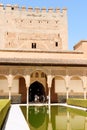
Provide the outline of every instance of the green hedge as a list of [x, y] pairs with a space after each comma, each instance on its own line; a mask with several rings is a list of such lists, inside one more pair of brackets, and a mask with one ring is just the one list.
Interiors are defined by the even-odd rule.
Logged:
[[83, 99], [77, 99], [73, 98], [75, 99], [69, 99], [67, 100], [67, 104], [71, 105], [76, 106], [87, 108], [87, 100]]
[[0, 102], [0, 129], [1, 129], [3, 124], [5, 120], [5, 118], [10, 107], [10, 100], [6, 99], [1, 99]]

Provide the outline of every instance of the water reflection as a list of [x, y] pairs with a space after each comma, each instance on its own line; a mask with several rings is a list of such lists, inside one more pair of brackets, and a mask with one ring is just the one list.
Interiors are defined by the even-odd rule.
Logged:
[[49, 104], [48, 109], [49, 107], [48, 112], [49, 116], [48, 125], [48, 130], [53, 130], [52, 126], [51, 115], [51, 106]]
[[32, 126], [34, 128], [39, 128], [43, 126], [43, 124], [46, 124], [43, 122], [46, 122], [46, 108], [44, 107], [34, 106], [36, 107], [30, 107], [29, 110], [29, 114], [28, 112], [29, 118], [28, 119], [30, 126]]
[[57, 106], [31, 106], [27, 107], [21, 107], [24, 114], [28, 122], [30, 129], [31, 130], [87, 130], [87, 112], [86, 112], [79, 110], [78, 111], [74, 109], [68, 108]]

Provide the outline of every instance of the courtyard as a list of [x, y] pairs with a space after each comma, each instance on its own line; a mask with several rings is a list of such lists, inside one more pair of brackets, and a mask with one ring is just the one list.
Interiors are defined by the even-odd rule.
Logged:
[[[57, 130], [59, 128], [67, 130], [74, 129], [79, 129], [86, 130], [86, 122], [85, 122], [87, 117], [86, 108], [79, 107], [73, 106], [66, 104], [52, 104], [49, 106], [46, 104], [31, 104], [28, 106], [25, 104], [14, 104], [13, 106], [12, 104], [9, 112], [8, 117], [3, 128], [3, 130], [12, 130], [10, 129], [16, 130], [22, 129], [20, 130], [32, 130], [36, 129], [49, 130]], [[76, 122], [77, 118], [79, 120], [77, 124]], [[79, 126], [79, 122], [81, 123]], [[72, 117], [73, 115], [74, 117], [74, 118]], [[75, 125], [76, 124], [78, 125]]]

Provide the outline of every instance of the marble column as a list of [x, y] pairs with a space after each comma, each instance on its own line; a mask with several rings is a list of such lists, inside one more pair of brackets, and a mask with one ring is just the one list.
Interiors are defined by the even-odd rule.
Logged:
[[11, 91], [13, 79], [13, 77], [10, 73], [8, 76], [8, 83], [9, 95], [9, 100], [11, 100]]
[[49, 75], [47, 77], [48, 89], [49, 89], [48, 96], [48, 105], [50, 105], [51, 101], [51, 87], [52, 81], [52, 77], [53, 76]]
[[11, 100], [11, 87], [8, 87], [9, 91], [9, 100]]
[[26, 103], [28, 106], [29, 102], [29, 92], [30, 80], [30, 75], [26, 75], [25, 77], [25, 81], [27, 90], [27, 101]]
[[70, 98], [69, 97], [69, 87], [66, 87], [66, 99]]
[[86, 99], [86, 91], [87, 81], [87, 77], [85, 76], [84, 75], [82, 80], [83, 82], [83, 87], [84, 95], [84, 99]]
[[66, 84], [66, 99], [68, 99], [69, 95], [69, 76], [67, 74], [65, 78]]
[[68, 110], [67, 112], [67, 130], [71, 130], [70, 123], [70, 114]]
[[84, 126], [84, 130], [87, 130], [87, 117], [85, 117]]

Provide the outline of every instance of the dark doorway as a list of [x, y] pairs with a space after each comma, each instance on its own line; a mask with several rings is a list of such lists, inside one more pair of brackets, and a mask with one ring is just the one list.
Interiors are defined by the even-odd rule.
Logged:
[[36, 81], [30, 85], [29, 90], [29, 102], [45, 102], [46, 100], [46, 96], [44, 87], [40, 82]]

